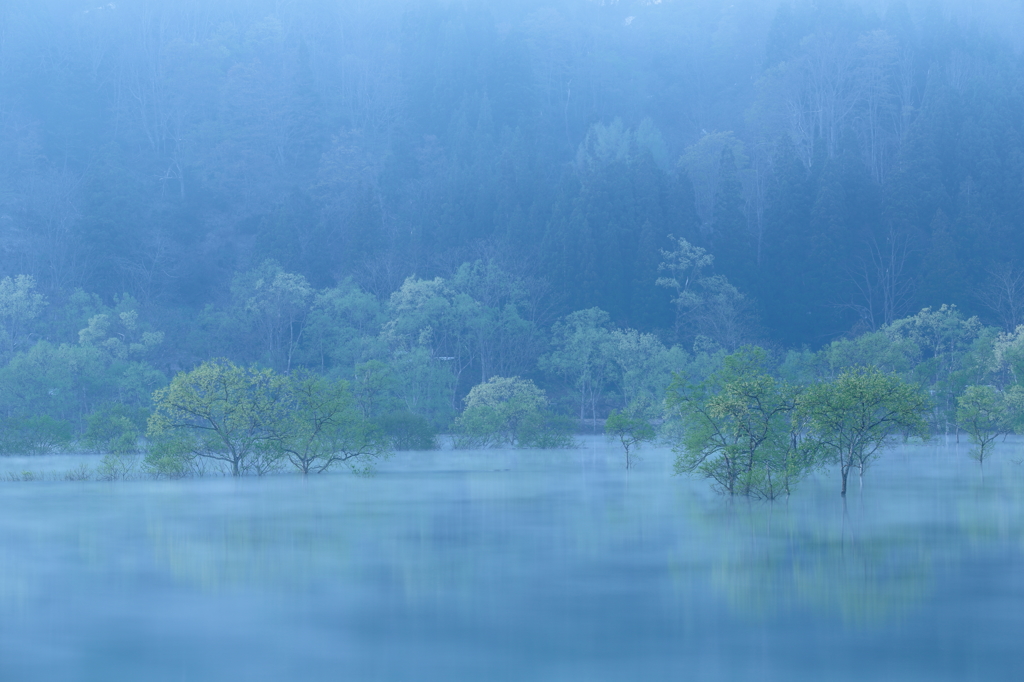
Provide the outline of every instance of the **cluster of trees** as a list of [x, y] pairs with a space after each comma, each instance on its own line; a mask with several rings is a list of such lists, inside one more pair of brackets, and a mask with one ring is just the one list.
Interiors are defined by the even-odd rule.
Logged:
[[857, 467], [862, 481], [867, 465], [884, 450], [894, 435], [925, 434], [923, 415], [928, 401], [918, 388], [897, 377], [874, 368], [847, 369], [835, 379], [806, 386], [795, 385], [769, 375], [767, 354], [760, 348], [748, 347], [723, 358], [722, 366], [701, 383], [693, 385], [677, 381], [671, 386], [665, 405], [682, 430], [675, 467], [676, 473], [697, 473], [712, 480], [719, 492], [771, 500], [791, 493], [793, 486], [809, 471], [824, 464], [838, 465], [841, 481], [841, 495], [846, 496], [849, 472]]
[[164, 332], [141, 320], [138, 302], [127, 294], [106, 307], [97, 296], [77, 291], [62, 305], [49, 302], [30, 275], [0, 279], [0, 354], [0, 445], [5, 452], [42, 452], [69, 446], [73, 440], [92, 448], [115, 421], [130, 420], [138, 434], [144, 433], [154, 391], [166, 385], [169, 378], [212, 357], [227, 357], [244, 366], [259, 365], [287, 377], [302, 371], [349, 382], [355, 405], [362, 417], [378, 425], [396, 448], [433, 448], [438, 431], [460, 431], [463, 444], [492, 442], [480, 435], [481, 424], [510, 419], [516, 422], [505, 442], [522, 445], [563, 442], [577, 424], [567, 415], [590, 419], [594, 429], [610, 408], [627, 407], [649, 419], [657, 416], [672, 370], [688, 363], [688, 354], [678, 345], [667, 347], [656, 335], [613, 326], [609, 314], [594, 307], [553, 320], [535, 291], [536, 282], [515, 277], [488, 260], [462, 264], [451, 278], [408, 278], [383, 302], [350, 280], [317, 291], [304, 277], [268, 260], [234, 278], [229, 299], [221, 306], [208, 306], [188, 322], [190, 329], [181, 346], [168, 353]]
[[[208, 306], [195, 321], [192, 354], [227, 346], [243, 350], [230, 361], [196, 361], [191, 372], [169, 365], [162, 353], [163, 333], [140, 321], [137, 301], [126, 295], [107, 307], [96, 296], [77, 291], [64, 306], [52, 306], [29, 275], [0, 279], [0, 410], [0, 444], [5, 452], [46, 452], [74, 447], [130, 455], [147, 441], [152, 471], [184, 474], [206, 460], [222, 460], [234, 474], [267, 472], [289, 461], [305, 473], [394, 449], [433, 448], [439, 432], [452, 433], [456, 447], [564, 447], [582, 423], [595, 430], [602, 419], [625, 448], [628, 467], [641, 444], [655, 439], [654, 423], [679, 447], [678, 471], [701, 472], [726, 493], [772, 498], [788, 492], [804, 473], [823, 463], [838, 463], [844, 484], [852, 467], [861, 472], [893, 434], [967, 432], [978, 446], [971, 452], [983, 463], [996, 438], [1024, 427], [1024, 326], [1007, 333], [947, 306], [925, 310], [860, 335], [836, 340], [816, 351], [768, 351], [745, 345], [736, 350], [698, 332], [729, 327], [737, 311], [728, 279], [702, 272], [714, 259], [682, 238], [673, 238], [675, 250], [662, 252], [662, 284], [673, 291], [681, 326], [691, 325], [693, 348], [665, 344], [657, 335], [615, 326], [607, 312], [590, 307], [543, 324], [544, 312], [530, 297], [530, 284], [485, 261], [462, 264], [451, 279], [408, 278], [384, 303], [350, 281], [317, 291], [302, 277], [269, 260], [236, 278], [226, 307]], [[211, 381], [218, 382], [223, 407], [246, 405], [248, 444], [234, 444], [213, 416], [195, 411], [195, 395], [214, 396]], [[845, 433], [862, 399], [864, 435]]]
[[[755, 0], [444, 2], [151, 2], [82, 6], [68, 0], [8, 0], [0, 18], [0, 276], [32, 275], [48, 300], [65, 304], [79, 287], [109, 302], [126, 292], [137, 302], [141, 318], [159, 322], [178, 366], [191, 366], [193, 322], [208, 305], [224, 310], [240, 275], [272, 257], [319, 292], [350, 280], [382, 302], [410, 277], [453, 280], [460, 263], [490, 260], [535, 286], [530, 293], [554, 317], [598, 306], [616, 323], [690, 346], [669, 288], [657, 286], [662, 251], [675, 249], [670, 233], [717, 255], [708, 276], [725, 276], [735, 289], [716, 292], [723, 301], [744, 294], [746, 318], [758, 318], [764, 335], [787, 346], [816, 345], [853, 330], [875, 330], [915, 310], [947, 303], [1012, 329], [1023, 318], [1022, 144], [1021, 62], [1015, 51], [1022, 8], [1006, 1], [995, 9], [957, 2], [766, 2]], [[272, 335], [266, 349], [285, 354], [288, 339]], [[241, 358], [247, 351], [223, 346], [215, 354]]]
[[268, 369], [244, 368], [224, 360], [206, 362], [190, 372], [177, 374], [167, 387], [154, 392], [154, 409], [148, 421], [149, 451], [145, 465], [157, 475], [179, 476], [193, 474], [205, 459], [227, 464], [233, 477], [251, 472], [262, 476], [289, 463], [304, 475], [324, 472], [337, 464], [359, 462], [386, 454], [388, 446], [385, 436], [375, 424], [361, 415], [347, 382], [327, 379], [304, 371], [288, 377]]
[[[282, 4], [276, 1], [77, 4], [70, 0], [8, 0], [0, 12], [0, 452], [45, 452], [70, 446], [124, 447], [146, 432], [154, 392], [212, 357], [264, 368], [286, 378], [308, 372], [349, 386], [355, 410], [395, 448], [430, 447], [441, 430], [455, 432], [463, 445], [564, 443], [567, 416], [596, 424], [606, 416], [630, 453], [648, 437], [643, 425], [663, 418], [669, 385], [703, 386], [733, 351], [755, 342], [770, 350], [773, 400], [796, 405], [791, 386], [828, 385], [852, 367], [876, 367], [928, 392], [930, 430], [999, 433], [1017, 429], [1016, 346], [1024, 316], [1024, 132], [1020, 8], [893, 0], [883, 8], [848, 2], [526, 0], [512, 3], [400, 0]], [[805, 415], [795, 405], [774, 421]]]
[[137, 302], [129, 296], [119, 297], [112, 306], [104, 305], [97, 296], [77, 291], [55, 310], [36, 289], [34, 280], [28, 276], [0, 279], [0, 453], [40, 453], [69, 447], [76, 439], [88, 447], [104, 447], [112, 423], [129, 422], [142, 434], [153, 391], [166, 383], [165, 374], [156, 364], [164, 336], [141, 320]]
[[856, 468], [862, 477], [866, 466], [897, 437], [966, 433], [974, 446], [968, 451], [982, 466], [999, 438], [1024, 430], [1024, 325], [1008, 333], [962, 315], [955, 305], [926, 310], [856, 337], [833, 341], [818, 351], [793, 351], [773, 357], [758, 347], [746, 347], [723, 357], [704, 380], [695, 382], [677, 374], [666, 399], [668, 423], [678, 427], [676, 472], [698, 473], [713, 480], [719, 491], [770, 499], [787, 493], [800, 478], [820, 465], [837, 465], [845, 495], [849, 473]]

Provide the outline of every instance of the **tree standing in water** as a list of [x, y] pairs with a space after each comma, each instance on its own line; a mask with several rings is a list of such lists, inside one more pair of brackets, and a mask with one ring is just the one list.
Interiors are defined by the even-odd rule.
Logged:
[[767, 374], [768, 356], [764, 350], [756, 347], [745, 347], [724, 358], [722, 367], [699, 384], [690, 385], [679, 376], [669, 387], [665, 405], [684, 433], [675, 449], [677, 456], [674, 467], [677, 474], [696, 474], [712, 480], [717, 491], [730, 496], [739, 495], [771, 500], [790, 493], [793, 486], [811, 469], [815, 443], [807, 441], [799, 431], [800, 421], [793, 418], [798, 390]]
[[357, 471], [365, 472], [370, 470], [370, 460], [387, 455], [388, 449], [383, 432], [360, 414], [347, 381], [329, 379], [301, 370], [290, 378], [284, 401], [288, 411], [281, 428], [280, 451], [305, 477], [311, 472], [322, 473], [339, 464], [345, 464]]
[[264, 474], [277, 458], [287, 411], [286, 405], [287, 385], [285, 378], [268, 369], [239, 367], [226, 360], [211, 360], [188, 372], [179, 373], [168, 386], [153, 393], [154, 411], [149, 420], [148, 433], [150, 438], [163, 444], [169, 455], [175, 458], [203, 458], [229, 464], [232, 476], [239, 476], [250, 470]]
[[621, 412], [613, 410], [606, 421], [605, 428], [606, 433], [610, 439], [618, 439], [624, 449], [627, 469], [631, 468], [636, 457], [636, 452], [643, 443], [653, 441], [656, 436], [655, 429], [646, 418], [638, 414], [636, 410], [625, 410]]
[[975, 446], [969, 454], [978, 461], [983, 473], [984, 461], [991, 453], [997, 438], [1011, 433], [1014, 429], [1014, 417], [1018, 411], [1016, 407], [1024, 396], [1019, 388], [1015, 387], [1006, 393], [1002, 392], [991, 386], [967, 386], [962, 395], [957, 398], [957, 409], [956, 414], [958, 426], [968, 432], [971, 441]]
[[806, 421], [808, 437], [817, 442], [826, 460], [839, 465], [842, 483], [841, 495], [845, 497], [849, 472], [854, 466], [858, 467], [862, 482], [863, 473], [869, 463], [879, 456], [892, 436], [902, 433], [921, 433], [926, 429], [922, 416], [927, 406], [926, 398], [917, 387], [909, 384], [896, 376], [884, 373], [875, 367], [847, 370], [833, 382], [816, 384], [808, 388], [800, 398], [798, 412]]

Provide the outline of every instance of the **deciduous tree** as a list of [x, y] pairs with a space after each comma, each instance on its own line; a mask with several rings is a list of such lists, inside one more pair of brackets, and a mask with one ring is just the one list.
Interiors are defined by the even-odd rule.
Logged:
[[354, 465], [385, 455], [387, 449], [383, 435], [373, 424], [359, 413], [347, 382], [330, 380], [313, 374], [302, 372], [289, 380], [285, 399], [287, 415], [280, 429], [281, 433], [280, 448], [285, 457], [305, 476], [311, 472], [322, 473], [338, 464]]
[[858, 467], [862, 481], [864, 471], [870, 462], [881, 454], [894, 435], [911, 432], [924, 432], [925, 426], [922, 415], [927, 407], [927, 399], [918, 388], [893, 375], [887, 374], [875, 368], [849, 369], [833, 381], [814, 384], [804, 392], [799, 401], [799, 414], [805, 419], [808, 436], [819, 445], [826, 461], [839, 465], [841, 480], [841, 496], [846, 496], [848, 474], [854, 466]]
[[631, 468], [637, 452], [643, 443], [653, 441], [656, 436], [656, 432], [648, 419], [636, 415], [635, 411], [625, 410], [620, 412], [613, 410], [607, 419], [605, 425], [605, 431], [610, 439], [617, 439], [623, 447], [625, 455], [626, 469]]
[[571, 440], [567, 431], [551, 428], [548, 410], [548, 401], [544, 391], [536, 387], [532, 381], [514, 377], [495, 377], [474, 387], [465, 398], [466, 409], [456, 422], [456, 444], [462, 447], [511, 446], [534, 447], [554, 447], [567, 445]]
[[971, 455], [983, 469], [985, 460], [990, 454], [996, 440], [1000, 437], [1012, 432], [1018, 419], [1024, 393], [1017, 385], [1007, 392], [998, 391], [994, 386], [984, 385], [980, 386], [969, 386], [957, 400], [957, 424], [968, 432], [970, 439], [975, 446], [971, 451]]
[[604, 348], [610, 337], [610, 319], [607, 313], [597, 308], [574, 312], [556, 323], [553, 328], [553, 343], [555, 350], [541, 358], [540, 365], [542, 369], [565, 378], [577, 392], [580, 408], [580, 421], [584, 419], [588, 408], [596, 425], [597, 405], [611, 368]]
[[233, 476], [240, 476], [254, 466], [258, 472], [265, 472], [267, 463], [278, 457], [288, 416], [287, 404], [288, 390], [286, 379], [268, 369], [240, 367], [226, 360], [212, 360], [204, 363], [194, 370], [177, 374], [168, 387], [154, 392], [154, 410], [149, 421], [148, 434], [151, 439], [162, 440], [171, 445], [168, 451], [180, 457], [191, 458], [197, 457], [223, 462], [229, 465]]
[[698, 385], [689, 385], [679, 376], [670, 387], [666, 403], [670, 414], [682, 422], [683, 437], [674, 447], [677, 454], [675, 469], [677, 474], [698, 474], [713, 481], [717, 490], [728, 495], [741, 495], [770, 499], [789, 493], [792, 487], [812, 466], [811, 443], [804, 442], [795, 420], [796, 390], [766, 373], [767, 355], [761, 348], [745, 347], [724, 359], [722, 367]]

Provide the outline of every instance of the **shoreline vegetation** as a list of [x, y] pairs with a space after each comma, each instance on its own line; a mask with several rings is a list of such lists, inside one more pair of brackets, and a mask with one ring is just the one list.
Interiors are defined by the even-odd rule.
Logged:
[[[207, 466], [177, 477], [170, 477], [147, 468], [145, 454], [115, 455], [72, 449], [66, 452], [28, 455], [12, 455], [0, 456], [0, 466], [6, 460], [18, 458], [25, 466], [20, 470], [0, 471], [0, 483], [153, 481], [192, 478], [233, 478], [229, 467]], [[914, 437], [905, 440], [902, 436], [894, 436], [883, 444], [887, 449], [908, 445], [935, 445], [944, 440], [948, 443], [959, 443], [956, 434], [933, 434], [923, 437]], [[377, 469], [371, 465], [361, 467], [333, 468], [322, 473], [342, 473], [348, 471], [358, 476], [374, 476]], [[642, 441], [640, 445], [657, 449], [677, 460], [679, 455], [673, 452], [672, 445], [657, 439]], [[61, 467], [35, 468], [31, 462], [47, 465], [51, 459], [88, 459], [92, 461]], [[265, 472], [262, 476], [302, 476], [301, 471], [289, 466], [282, 466]], [[456, 451], [453, 434], [438, 434], [440, 443], [437, 451]], [[639, 453], [641, 446], [631, 446], [630, 454], [631, 464], [626, 468], [636, 468], [643, 460]], [[977, 462], [974, 447], [966, 433], [961, 433], [969, 456]], [[1000, 434], [998, 441], [989, 441], [986, 456], [990, 456], [997, 443], [1005, 443], [1010, 434]], [[841, 475], [840, 469], [823, 466], [815, 470]], [[609, 432], [607, 440], [618, 446], [619, 436]], [[578, 440], [574, 446], [563, 450], [581, 449], [586, 446]], [[1007, 460], [1019, 465], [1024, 464], [1024, 459], [1011, 458]], [[595, 435], [581, 430], [577, 435], [585, 437]], [[773, 500], [759, 495], [749, 495], [754, 499]], [[527, 449], [523, 448], [497, 448], [501, 449]]]
[[[545, 341], [542, 330], [517, 318], [512, 331], [493, 330], [494, 313], [441, 281], [407, 280], [361, 332], [338, 311], [317, 321], [337, 344], [348, 338], [352, 370], [319, 371], [303, 362], [299, 343], [283, 368], [256, 361], [244, 366], [226, 358], [203, 361], [190, 370], [162, 371], [156, 361], [163, 334], [139, 323], [135, 301], [125, 296], [116, 308], [89, 315], [76, 344], [33, 341], [33, 324], [47, 305], [30, 277], [0, 279], [0, 302], [10, 312], [4, 330], [21, 329], [5, 366], [0, 367], [0, 454], [46, 454], [77, 449], [106, 454], [96, 472], [67, 471], [63, 478], [194, 477], [226, 469], [232, 476], [261, 476], [292, 468], [307, 476], [342, 467], [364, 474], [395, 450], [436, 450], [443, 431], [456, 449], [575, 447], [574, 432], [604, 433], [623, 447], [626, 469], [634, 465], [644, 444], [658, 441], [675, 451], [675, 473], [703, 477], [721, 494], [771, 500], [787, 495], [813, 469], [837, 467], [844, 497], [853, 472], [861, 483], [871, 463], [895, 441], [944, 433], [967, 434], [981, 471], [997, 437], [1024, 430], [1024, 325], [1006, 333], [963, 315], [955, 306], [927, 309], [871, 332], [833, 341], [818, 350], [789, 350], [742, 343], [734, 347], [698, 334], [689, 350], [648, 333], [616, 327], [606, 312], [592, 307], [555, 320]], [[536, 336], [532, 366], [520, 357], [521, 375], [499, 375], [503, 355]], [[284, 319], [278, 293], [276, 313], [265, 321], [266, 338], [279, 346], [292, 325]], [[705, 256], [680, 239], [678, 251], [664, 256], [678, 271], [686, 258]], [[293, 284], [301, 279], [265, 263], [262, 275]], [[683, 312], [692, 313], [693, 298], [683, 292], [676, 297]], [[8, 480], [33, 480], [34, 473], [8, 474]], [[371, 305], [356, 288], [346, 294]], [[494, 344], [510, 346], [492, 355]]]
[[982, 472], [999, 437], [1024, 431], [1024, 101], [1020, 48], [1024, 6], [980, 9], [955, 2], [726, 2], [422, 3], [157, 3], [140, 8], [114, 3], [76, 13], [35, 0], [7, 0], [0, 11], [0, 455], [88, 450], [108, 455], [103, 476], [121, 477], [131, 455], [156, 475], [176, 478], [223, 466], [234, 476], [366, 468], [395, 450], [433, 450], [444, 432], [458, 448], [570, 448], [582, 423], [621, 445], [625, 469], [639, 463], [648, 444], [659, 440], [674, 449], [676, 474], [701, 477], [724, 495], [775, 500], [819, 467], [836, 467], [841, 495], [898, 439], [965, 433]]

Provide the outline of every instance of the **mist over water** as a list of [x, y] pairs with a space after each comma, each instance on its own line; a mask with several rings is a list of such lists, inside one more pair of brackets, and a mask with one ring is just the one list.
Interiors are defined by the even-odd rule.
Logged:
[[[0, 541], [0, 678], [76, 680], [623, 680], [627, 679], [904, 680], [1011, 679], [1024, 660], [1017, 643], [1024, 628], [1024, 468], [1014, 463], [1022, 443], [1001, 444], [982, 478], [978, 467], [955, 442], [904, 445], [869, 469], [861, 492], [855, 481], [844, 512], [836, 475], [816, 475], [787, 500], [771, 504], [716, 498], [701, 481], [670, 476], [670, 451], [648, 448], [638, 469], [625, 471], [619, 450], [590, 437], [581, 449], [568, 451], [449, 451], [397, 454], [370, 477], [339, 475], [172, 481], [4, 483]], [[0, 461], [6, 470], [46, 466], [45, 459]]]

